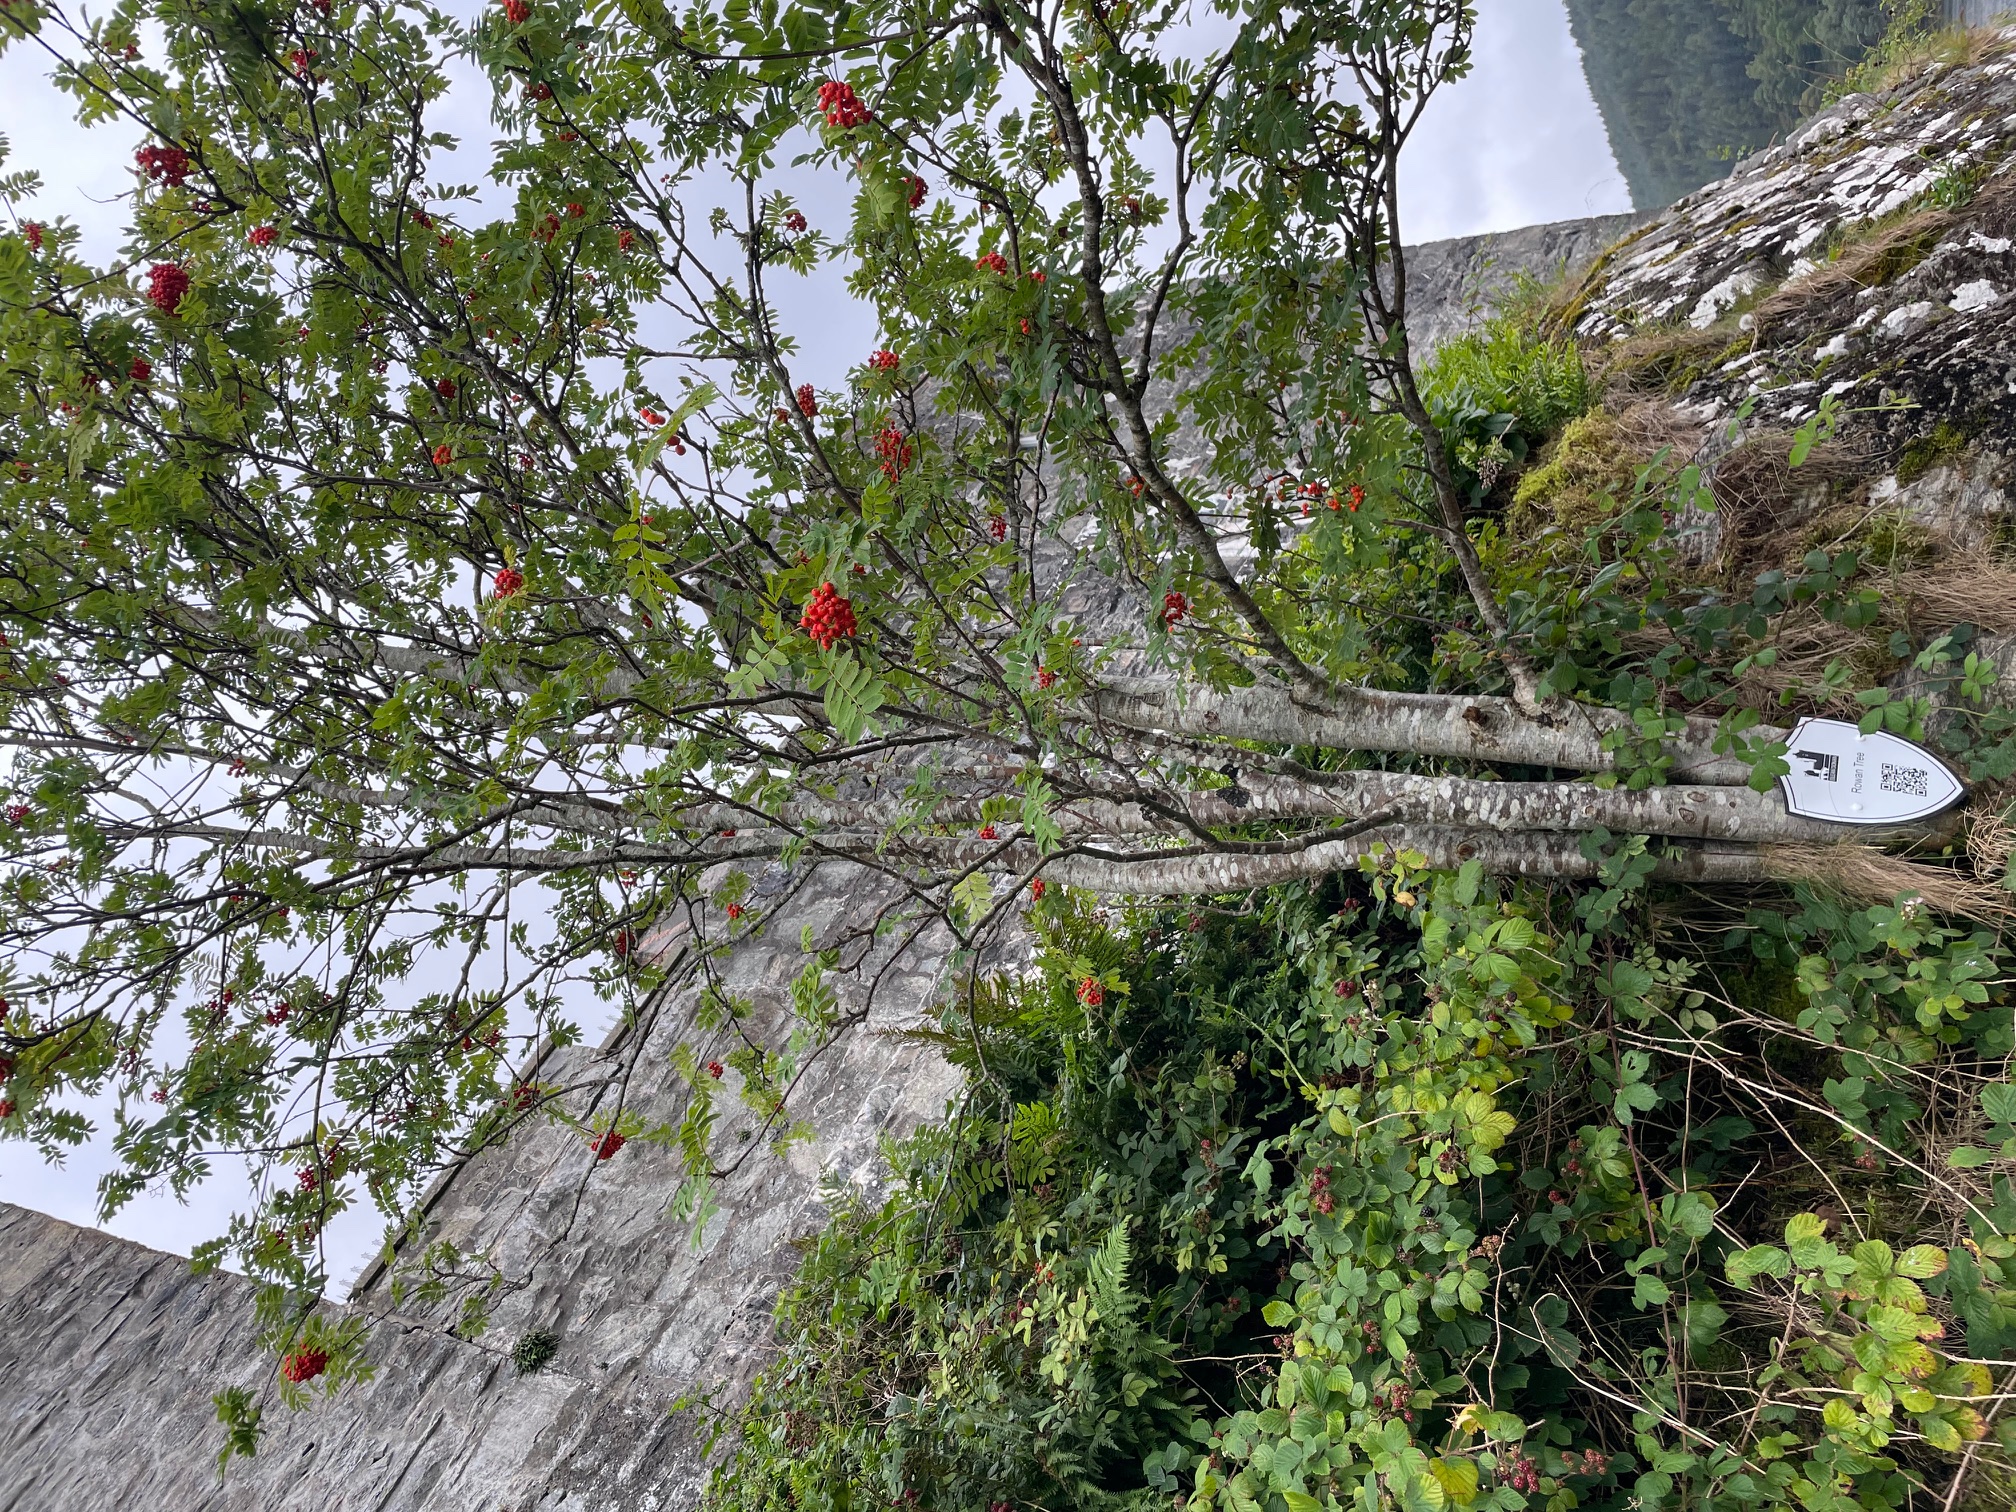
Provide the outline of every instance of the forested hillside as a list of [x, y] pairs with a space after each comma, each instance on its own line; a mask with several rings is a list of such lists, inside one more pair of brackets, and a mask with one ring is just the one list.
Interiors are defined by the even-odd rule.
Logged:
[[1882, 36], [1891, 17], [1880, 0], [1569, 0], [1571, 24], [1618, 160], [1637, 207], [1660, 207], [1725, 172], [1735, 160], [1767, 144], [1817, 104], [1827, 82], [1851, 68]]

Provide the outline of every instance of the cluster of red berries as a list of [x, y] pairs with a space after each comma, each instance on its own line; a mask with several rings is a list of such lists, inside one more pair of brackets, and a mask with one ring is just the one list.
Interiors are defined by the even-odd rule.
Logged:
[[618, 1153], [627, 1141], [625, 1137], [615, 1130], [611, 1129], [598, 1136], [591, 1137], [590, 1147], [598, 1160], [606, 1161]]
[[1103, 986], [1096, 977], [1085, 976], [1077, 986], [1077, 999], [1084, 1005], [1088, 1007], [1102, 1006], [1104, 997]]
[[1326, 1166], [1317, 1169], [1310, 1177], [1308, 1185], [1311, 1205], [1317, 1212], [1327, 1215], [1334, 1210], [1335, 1200], [1330, 1190], [1330, 1168]]
[[443, 399], [453, 399], [457, 392], [457, 387], [452, 379], [443, 378], [434, 385], [436, 394]]
[[529, 0], [504, 0], [503, 9], [507, 21], [514, 26], [523, 25], [529, 18], [531, 8]]
[[821, 85], [817, 97], [817, 104], [828, 126], [843, 130], [851, 130], [872, 119], [871, 114], [857, 96], [851, 85], [843, 81], [829, 80]]
[[907, 203], [912, 210], [922, 206], [928, 196], [929, 186], [926, 180], [914, 174], [907, 177]]
[[329, 1364], [329, 1354], [320, 1348], [307, 1348], [290, 1353], [283, 1362], [282, 1373], [286, 1380], [294, 1384], [302, 1384], [323, 1374]]
[[665, 417], [646, 405], [640, 408], [639, 414], [642, 421], [648, 426], [655, 428], [665, 424]]
[[248, 234], [248, 241], [255, 248], [264, 249], [272, 247], [277, 241], [278, 234], [276, 228], [269, 224], [263, 224], [253, 228]]
[[152, 265], [148, 275], [148, 298], [155, 308], [167, 315], [173, 316], [189, 290], [191, 281], [187, 271], [178, 264], [170, 262]]
[[1039, 666], [1035, 674], [1035, 680], [1039, 689], [1047, 690], [1053, 687], [1057, 681], [1058, 675], [1054, 670]]
[[453, 457], [452, 449], [449, 445], [444, 443], [435, 447], [431, 455], [433, 465], [437, 467], [445, 467], [449, 465]]
[[[1415, 1415], [1411, 1409], [1412, 1391], [1406, 1381], [1395, 1378], [1379, 1388], [1375, 1388], [1372, 1394], [1372, 1403], [1375, 1409], [1398, 1416], [1405, 1422], [1413, 1423]], [[1377, 1337], [1377, 1325], [1368, 1322], [1366, 1326], [1368, 1337]]]
[[612, 948], [619, 959], [626, 959], [637, 942], [634, 932], [628, 929], [617, 932], [612, 941]]
[[1580, 1453], [1571, 1450], [1564, 1452], [1562, 1456], [1566, 1472], [1571, 1475], [1582, 1475], [1599, 1478], [1609, 1472], [1610, 1464], [1608, 1456], [1600, 1451], [1591, 1449]]
[[299, 77], [310, 78], [313, 66], [319, 57], [319, 53], [312, 49], [297, 49], [289, 53], [288, 60], [294, 73]]
[[31, 809], [28, 805], [19, 803], [7, 806], [4, 813], [6, 821], [10, 826], [18, 828], [25, 823], [32, 813]]
[[707, 1069], [711, 1079], [720, 1080], [726, 1071], [724, 1066], [720, 1061], [716, 1060], [708, 1062]]
[[519, 1112], [527, 1111], [537, 1103], [539, 1096], [537, 1085], [527, 1082], [517, 1084], [513, 1089], [511, 1102], [513, 1110]]
[[496, 599], [507, 599], [519, 593], [524, 587], [523, 574], [513, 567], [506, 566], [497, 572], [493, 580], [493, 588]]
[[1032, 880], [1030, 885], [1032, 900], [1040, 901], [1045, 894], [1047, 886], [1045, 880], [1039, 877]]
[[150, 144], [137, 149], [134, 162], [147, 176], [150, 181], [164, 183], [171, 187], [181, 187], [192, 170], [190, 155], [181, 147]]
[[1009, 270], [1004, 256], [999, 251], [991, 251], [976, 260], [975, 265], [976, 269], [1006, 276]]
[[738, 903], [731, 903], [726, 906], [725, 912], [730, 922], [739, 921], [746, 912], [746, 908]]
[[1161, 617], [1165, 626], [1173, 626], [1185, 618], [1189, 612], [1189, 605], [1186, 597], [1181, 592], [1171, 592], [1165, 595]]
[[823, 650], [830, 649], [839, 640], [852, 637], [858, 628], [851, 604], [829, 581], [821, 583], [802, 613], [799, 624]]
[[795, 401], [798, 409], [803, 416], [811, 418], [818, 414], [819, 408], [816, 393], [812, 385], [808, 383], [799, 386], [795, 393]]
[[892, 425], [884, 427], [877, 436], [876, 451], [882, 472], [891, 481], [896, 481], [911, 464], [913, 453], [912, 444], [901, 431]]
[[978, 831], [977, 838], [986, 841], [998, 840], [999, 836], [997, 827], [992, 822], [982, 826]]
[[1004, 514], [998, 513], [989, 515], [988, 522], [989, 534], [994, 541], [1005, 541], [1007, 534], [1007, 522]]
[[545, 101], [552, 99], [553, 93], [551, 85], [543, 81], [539, 81], [528, 86], [524, 92], [526, 98], [536, 101]]
[[27, 222], [23, 228], [23, 233], [31, 249], [38, 252], [43, 249], [44, 241], [44, 230], [39, 222]]
[[1502, 1486], [1522, 1493], [1539, 1492], [1541, 1479], [1539, 1465], [1522, 1451], [1514, 1450], [1500, 1455], [1496, 1473]]
[[297, 1173], [297, 1184], [299, 1189], [304, 1192], [314, 1191], [320, 1184], [320, 1175], [313, 1166], [301, 1168]]
[[618, 242], [619, 251], [627, 252], [635, 246], [636, 236], [633, 230], [626, 228], [619, 231]]
[[900, 364], [900, 357], [894, 352], [887, 349], [878, 349], [868, 358], [868, 366], [875, 371], [895, 371]]
[[786, 214], [783, 223], [786, 230], [794, 234], [800, 234], [808, 230], [808, 223], [806, 217], [800, 212], [794, 210]]

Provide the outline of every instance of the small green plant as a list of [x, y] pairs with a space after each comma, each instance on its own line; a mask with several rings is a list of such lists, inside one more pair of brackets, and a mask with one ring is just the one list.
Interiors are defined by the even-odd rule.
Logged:
[[519, 1376], [537, 1373], [556, 1356], [560, 1342], [558, 1334], [548, 1330], [535, 1328], [526, 1331], [519, 1336], [511, 1351], [512, 1362]]

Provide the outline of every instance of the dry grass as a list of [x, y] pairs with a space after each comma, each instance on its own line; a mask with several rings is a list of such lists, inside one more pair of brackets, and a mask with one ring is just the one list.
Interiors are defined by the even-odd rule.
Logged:
[[1766, 873], [1782, 881], [1806, 883], [1848, 901], [1866, 905], [1911, 898], [1936, 911], [1996, 927], [2016, 919], [2016, 896], [1996, 883], [1983, 881], [1954, 869], [1911, 861], [1857, 842], [1845, 841], [1832, 844], [1791, 844], [1766, 847], [1762, 856]]
[[1891, 632], [1902, 630], [1918, 636], [1965, 622], [1988, 634], [2016, 632], [2016, 567], [1988, 555], [1955, 553], [1941, 557], [1934, 563], [1872, 577], [1881, 594], [1881, 615], [1875, 625], [1858, 632], [1833, 623], [1812, 608], [1792, 611], [1780, 620], [1769, 643], [1776, 654], [1770, 665], [1753, 665], [1730, 691], [1728, 703], [1776, 714], [1787, 706], [1781, 695], [1791, 693], [1803, 711], [1857, 718], [1862, 710], [1851, 693], [1825, 694], [1824, 681], [1828, 666], [1842, 660], [1854, 670], [1853, 686], [1874, 686], [1889, 677], [1898, 667], [1887, 646]]
[[1895, 593], [1885, 594], [1885, 620], [1902, 626], [1946, 626], [1968, 622], [1986, 633], [2016, 632], [2016, 568], [1993, 556], [1975, 553], [1950, 555], [1935, 566], [1906, 572], [1897, 577]]
[[1762, 564], [1789, 563], [1802, 557], [1815, 515], [1826, 508], [1836, 486], [1872, 476], [1878, 460], [1854, 446], [1837, 440], [1813, 448], [1802, 466], [1794, 470], [1788, 458], [1794, 437], [1787, 431], [1756, 431], [1715, 463], [1711, 479], [1722, 521], [1721, 563], [1726, 572], [1746, 579]]
[[1591, 378], [1601, 385], [1608, 402], [1620, 409], [1643, 397], [1680, 394], [1713, 366], [1732, 343], [1733, 327], [1723, 322], [1709, 327], [1663, 326], [1641, 330], [1592, 356]]
[[1864, 289], [1887, 284], [1922, 262], [1956, 220], [1948, 210], [1922, 210], [1860, 229], [1829, 262], [1785, 284], [1759, 302], [1752, 311], [1754, 341], [1762, 343], [1796, 324], [1808, 313]]

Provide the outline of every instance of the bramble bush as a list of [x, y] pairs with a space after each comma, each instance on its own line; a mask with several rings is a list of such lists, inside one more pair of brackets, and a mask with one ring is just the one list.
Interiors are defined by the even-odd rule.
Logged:
[[[1612, 846], [1604, 887], [1548, 889], [1420, 868], [1419, 856], [1389, 855], [1332, 884], [1278, 890], [1250, 908], [1144, 907], [1117, 915], [1055, 892], [1035, 911], [1036, 963], [944, 1013], [937, 1039], [969, 1084], [948, 1120], [889, 1146], [887, 1188], [831, 1190], [832, 1219], [778, 1305], [778, 1348], [746, 1408], [716, 1410], [723, 1460], [709, 1496], [718, 1509], [1093, 1507], [1350, 1508], [1904, 1508], [1942, 1494], [1958, 1460], [1971, 1464], [1964, 1506], [2006, 1505], [2016, 1428], [1996, 1422], [2016, 1358], [2016, 1196], [1998, 1166], [2016, 1146], [2008, 953], [1990, 933], [1937, 922], [1914, 901], [1857, 909], [1807, 891], [1722, 911], [1645, 883], [1636, 843]], [[1980, 1146], [1955, 1146], [1954, 1131], [1991, 1121]], [[1075, 988], [1090, 975], [1108, 985], [1096, 1009]]]

